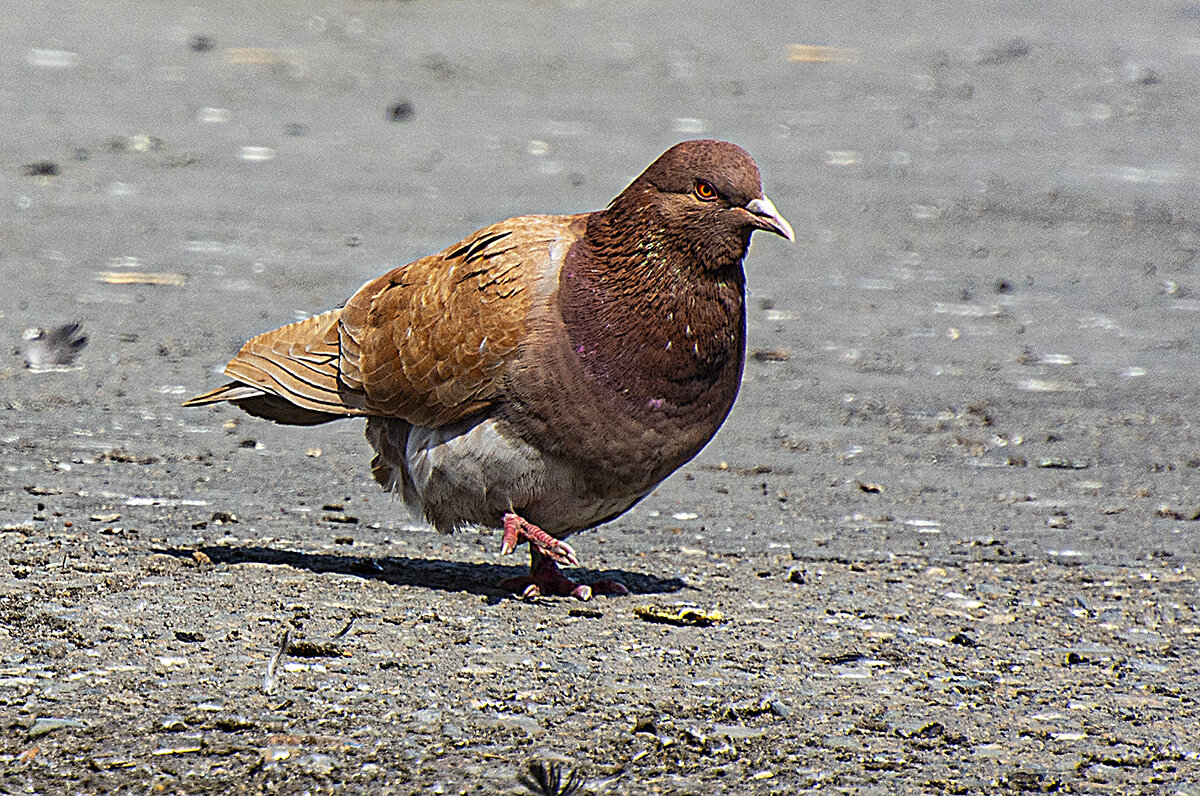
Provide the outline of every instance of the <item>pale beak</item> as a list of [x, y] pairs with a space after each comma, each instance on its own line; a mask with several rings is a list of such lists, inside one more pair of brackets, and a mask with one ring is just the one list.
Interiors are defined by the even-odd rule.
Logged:
[[779, 235], [794, 243], [794, 233], [790, 224], [781, 216], [772, 202], [765, 195], [748, 202], [745, 208], [752, 216], [756, 227]]

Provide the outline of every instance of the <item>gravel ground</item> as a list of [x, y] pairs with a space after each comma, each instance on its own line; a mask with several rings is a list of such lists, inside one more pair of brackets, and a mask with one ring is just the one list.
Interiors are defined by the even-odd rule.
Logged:
[[[1200, 795], [1197, 424], [1200, 202], [1196, 201], [1200, 11], [1195, 3], [1141, 4], [812, 5], [773, 0], [727, 4], [437, 1], [179, 5], [123, 0], [101, 4], [41, 3], [0, 30], [0, 275], [0, 335], [13, 353], [0, 366], [0, 793], [527, 793], [516, 777], [538, 758], [578, 771], [593, 794], [1054, 792]], [[759, 159], [768, 193], [797, 230], [798, 245], [760, 239], [749, 257], [751, 356], [740, 401], [716, 441], [629, 514], [572, 540], [586, 569], [625, 580], [631, 597], [520, 602], [496, 587], [525, 561], [498, 558], [496, 534], [436, 535], [373, 485], [360, 422], [305, 429], [275, 427], [228, 409], [182, 410], [180, 400], [218, 383], [215, 372], [248, 336], [336, 304], [369, 277], [518, 212], [577, 212], [602, 206], [671, 142], [704, 134], [739, 141]], [[79, 321], [89, 341], [73, 364], [55, 366], [26, 329]]]

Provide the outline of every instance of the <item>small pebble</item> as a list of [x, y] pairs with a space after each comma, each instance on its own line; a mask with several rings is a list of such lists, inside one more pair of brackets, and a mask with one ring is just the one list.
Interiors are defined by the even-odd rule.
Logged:
[[388, 108], [387, 117], [389, 121], [396, 122], [408, 121], [413, 117], [415, 110], [413, 103], [407, 99], [399, 99], [391, 104]]
[[71, 719], [61, 718], [37, 718], [28, 731], [29, 738], [36, 738], [64, 728], [82, 728], [86, 726], [83, 722]]

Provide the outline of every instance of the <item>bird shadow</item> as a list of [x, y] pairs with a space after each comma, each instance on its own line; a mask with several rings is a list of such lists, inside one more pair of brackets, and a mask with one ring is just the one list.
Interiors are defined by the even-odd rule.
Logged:
[[[502, 580], [529, 575], [529, 567], [459, 562], [433, 558], [412, 558], [400, 556], [372, 557], [290, 551], [258, 546], [206, 546], [195, 548], [173, 548], [154, 551], [175, 557], [194, 560], [194, 553], [202, 553], [214, 563], [229, 564], [252, 563], [290, 567], [318, 573], [333, 573], [380, 581], [397, 586], [410, 586], [447, 592], [462, 592], [484, 596], [494, 602], [514, 595], [500, 585]], [[621, 570], [595, 570], [576, 568], [566, 574], [586, 584], [601, 579], [616, 579], [625, 584], [632, 594], [658, 594], [679, 592], [687, 586], [680, 578], [664, 578]]]

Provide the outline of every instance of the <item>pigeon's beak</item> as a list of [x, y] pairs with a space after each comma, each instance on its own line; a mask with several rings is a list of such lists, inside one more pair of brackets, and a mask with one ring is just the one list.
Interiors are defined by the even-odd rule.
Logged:
[[751, 216], [753, 224], [757, 228], [772, 232], [794, 242], [794, 233], [792, 227], [779, 213], [772, 202], [765, 195], [747, 202], [745, 209]]

